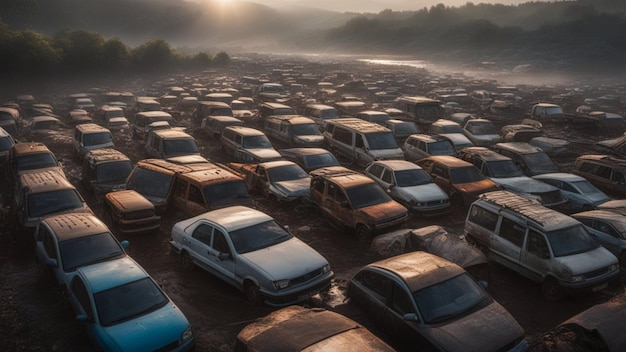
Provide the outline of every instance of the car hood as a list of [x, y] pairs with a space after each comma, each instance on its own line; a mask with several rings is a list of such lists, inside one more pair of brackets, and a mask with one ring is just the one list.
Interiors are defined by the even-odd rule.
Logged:
[[424, 334], [432, 341], [438, 341], [438, 347], [442, 350], [451, 352], [492, 351], [500, 350], [508, 344], [514, 341], [523, 335], [524, 331], [514, 318], [501, 305], [494, 301], [489, 305], [475, 312], [450, 323], [434, 327], [428, 327], [424, 330]]
[[454, 184], [454, 187], [462, 192], [472, 194], [479, 194], [494, 190], [498, 190], [497, 186], [494, 182], [489, 179], [485, 179], [480, 181], [467, 183], [458, 184]]
[[407, 213], [407, 209], [396, 201], [391, 200], [387, 202], [365, 207], [359, 209], [359, 211], [363, 213], [376, 222], [382, 220], [391, 218], [395, 218]]
[[594, 206], [597, 205], [604, 203], [610, 200], [610, 199], [607, 195], [602, 192], [595, 192], [591, 193], [588, 193], [584, 195]]
[[258, 148], [254, 149], [246, 149], [246, 151], [253, 155], [261, 160], [277, 160], [281, 158], [281, 155], [275, 150], [271, 148]]
[[444, 199], [448, 199], [447, 194], [438, 186], [434, 183], [427, 184], [407, 187], [398, 187], [394, 190], [403, 198], [410, 199], [420, 202], [427, 202], [440, 200]]
[[567, 269], [573, 275], [578, 275], [583, 274], [607, 267], [613, 264], [617, 264], [617, 259], [613, 254], [603, 247], [600, 246], [590, 251], [566, 256], [557, 257], [555, 258], [556, 262]]
[[322, 267], [329, 263], [319, 253], [297, 238], [294, 237], [289, 240], [269, 247], [240, 255], [248, 261], [250, 265], [256, 266], [260, 270], [266, 273], [267, 277], [272, 281], [299, 277], [314, 270]]
[[518, 176], [520, 177], [500, 178], [491, 178], [491, 180], [505, 188], [514, 190], [518, 192], [528, 193], [532, 194], [543, 193], [551, 192], [557, 190], [557, 188], [543, 182], [530, 178], [526, 176]]
[[124, 351], [154, 351], [159, 350], [169, 344], [178, 341], [189, 324], [182, 312], [173, 303], [169, 303], [155, 311], [134, 319], [104, 328], [105, 333]]
[[398, 147], [399, 148], [381, 149], [373, 150], [371, 149], [367, 152], [376, 160], [395, 159], [404, 160], [404, 154], [402, 150]]
[[276, 182], [272, 185], [285, 194], [285, 195], [292, 196], [306, 196], [310, 194], [310, 178], [308, 177], [299, 179], [286, 181]]

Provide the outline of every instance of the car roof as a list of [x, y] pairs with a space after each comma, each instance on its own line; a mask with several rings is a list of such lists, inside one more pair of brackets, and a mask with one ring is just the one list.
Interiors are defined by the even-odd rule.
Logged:
[[417, 134], [413, 134], [408, 137], [410, 139], [415, 139], [429, 143], [430, 143], [447, 140], [438, 135]]
[[180, 164], [174, 163], [161, 159], [145, 159], [138, 161], [135, 167], [142, 168], [153, 171], [162, 173], [166, 173], [172, 175], [178, 173], [182, 173], [213, 168], [215, 168], [215, 165], [209, 162], [205, 162], [194, 164], [186, 164], [182, 165]]
[[13, 153], [16, 155], [43, 153], [48, 153], [53, 154], [46, 145], [42, 143], [36, 142], [21, 142], [16, 144], [12, 147], [13, 149]]
[[626, 232], [626, 217], [623, 215], [612, 211], [606, 210], [591, 210], [578, 213], [571, 215], [574, 218], [582, 217], [589, 218], [595, 218], [604, 220], [608, 221], [616, 227], [618, 231], [622, 232]]
[[79, 130], [84, 133], [88, 133], [95, 132], [93, 133], [102, 132], [110, 132], [110, 130], [104, 127], [94, 123], [89, 123], [85, 124], [82, 124], [76, 125], [76, 129]]
[[53, 215], [44, 218], [40, 221], [52, 230], [51, 231], [58, 241], [62, 241], [106, 232], [110, 232], [109, 228], [99, 219], [92, 214], [86, 213], [72, 213], [68, 214]]
[[320, 148], [298, 147], [296, 148], [290, 148], [278, 150], [281, 154], [284, 152], [290, 154], [307, 156], [305, 155], [315, 155], [332, 153], [326, 149]]
[[266, 121], [277, 120], [284, 121], [290, 124], [315, 124], [315, 121], [307, 117], [300, 115], [273, 115], [269, 117], [268, 117]]
[[146, 117], [161, 117], [166, 116], [171, 118], [172, 116], [171, 114], [164, 111], [145, 111], [143, 112], [139, 112], [135, 115], [142, 115]]
[[533, 176], [533, 178], [540, 179], [552, 179], [561, 181], [570, 182], [587, 181], [584, 177], [577, 175], [569, 173], [549, 173], [545, 174], [542, 174]]
[[206, 185], [220, 183], [230, 181], [241, 181], [242, 178], [223, 168], [219, 167], [216, 164], [215, 167], [207, 169], [182, 173], [180, 173], [178, 177], [194, 182], [198, 184], [202, 187]]
[[329, 119], [327, 123], [338, 125], [364, 133], [373, 132], [390, 132], [390, 130], [378, 124], [357, 118], [339, 118], [335, 119]]
[[127, 212], [131, 212], [139, 210], [144, 210], [148, 208], [154, 209], [154, 204], [147, 199], [139, 193], [133, 190], [122, 190], [120, 191], [110, 192], [105, 195], [108, 202], [114, 203], [117, 209], [123, 209]]
[[508, 191], [501, 190], [484, 193], [479, 195], [479, 199], [483, 200], [522, 215], [531, 220], [544, 227], [545, 231], [550, 231], [560, 229], [580, 223], [571, 217], [557, 211], [545, 207], [538, 203]]
[[174, 129], [159, 129], [157, 130], [153, 130], [152, 133], [158, 136], [163, 139], [191, 139], [195, 140], [192, 136], [182, 131], [181, 131]]
[[543, 152], [542, 148], [537, 147], [525, 142], [505, 142], [501, 143], [496, 143], [493, 148], [500, 148], [508, 150], [514, 152], [524, 154]]
[[577, 159], [584, 160], [590, 160], [599, 161], [603, 162], [607, 164], [611, 164], [617, 166], [626, 166], [626, 159], [623, 159], [614, 157], [607, 155], [602, 155], [586, 154], [588, 155], [583, 155], [578, 157]]
[[493, 161], [512, 160], [511, 158], [507, 157], [487, 148], [483, 147], [469, 147], [464, 149], [460, 153], [461, 155], [468, 154], [473, 156], [478, 157], [486, 161]]
[[406, 282], [409, 288], [413, 292], [425, 288], [459, 275], [465, 272], [460, 266], [435, 255], [426, 252], [418, 251], [408, 253], [385, 259], [370, 264], [365, 267], [373, 267], [382, 269], [395, 274]]
[[96, 164], [95, 163], [111, 161], [131, 161], [128, 157], [121, 152], [115, 149], [111, 148], [100, 148], [91, 150], [87, 153], [85, 157], [86, 161]]
[[230, 129], [239, 134], [246, 136], [250, 136], [265, 135], [262, 131], [249, 127], [241, 126], [229, 126], [224, 129], [226, 130]]
[[78, 268], [76, 272], [85, 280], [85, 284], [90, 287], [92, 292], [96, 293], [144, 278], [149, 277], [146, 271], [136, 262], [128, 256], [122, 258], [98, 263]]
[[243, 206], [232, 206], [207, 212], [187, 220], [183, 222], [189, 222], [190, 224], [202, 219], [210, 221], [218, 224], [225, 228], [229, 232], [254, 225], [259, 223], [268, 221], [274, 219], [269, 215], [258, 210]]
[[37, 172], [22, 174], [20, 177], [20, 183], [22, 188], [28, 188], [30, 192], [37, 193], [62, 189], [75, 189], [75, 187], [62, 175], [54, 171], [40, 171], [42, 172]]
[[346, 168], [342, 166], [332, 166], [318, 169], [310, 172], [311, 176], [316, 177], [322, 177], [331, 180], [345, 188], [349, 188], [360, 185], [364, 184], [375, 183], [371, 178], [355, 171]]
[[437, 155], [435, 156], [431, 156], [420, 160], [430, 160], [438, 164], [443, 165], [448, 168], [462, 167], [473, 166], [472, 164], [468, 162], [453, 156], [447, 155]]
[[395, 171], [401, 170], [405, 170], [422, 169], [421, 167], [411, 162], [404, 160], [378, 160], [371, 163], [374, 164], [378, 164], [383, 165]]

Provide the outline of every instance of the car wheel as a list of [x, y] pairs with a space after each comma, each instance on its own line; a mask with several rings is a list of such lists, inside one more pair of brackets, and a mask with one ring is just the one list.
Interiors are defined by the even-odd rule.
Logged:
[[185, 251], [183, 251], [180, 258], [181, 264], [184, 270], [190, 271], [194, 269], [195, 265], [189, 253]]
[[559, 300], [563, 297], [563, 293], [562, 289], [555, 278], [549, 277], [543, 282], [541, 287], [542, 293], [545, 299], [551, 302], [554, 302]]
[[355, 230], [355, 234], [356, 238], [360, 241], [365, 241], [371, 239], [372, 234], [370, 230], [364, 225], [362, 224], [358, 224]]
[[260, 289], [257, 285], [250, 281], [246, 281], [244, 284], [244, 292], [247, 300], [254, 305], [259, 305], [263, 302], [263, 298], [261, 294]]

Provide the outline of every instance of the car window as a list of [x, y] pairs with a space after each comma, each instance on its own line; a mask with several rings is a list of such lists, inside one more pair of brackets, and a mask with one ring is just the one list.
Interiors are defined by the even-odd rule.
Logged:
[[590, 173], [594, 173], [597, 168], [598, 165], [586, 162], [582, 162], [584, 163], [581, 163], [579, 169], [581, 172]]
[[368, 271], [362, 271], [355, 277], [355, 281], [359, 282], [365, 287], [371, 291], [374, 296], [382, 302], [386, 302], [387, 298], [390, 294], [392, 288], [393, 283], [391, 279], [374, 272]]
[[373, 164], [368, 170], [371, 175], [378, 178], [381, 178], [382, 173], [384, 169], [382, 165], [377, 164]]
[[225, 236], [219, 229], [215, 228], [214, 230], [213, 237], [213, 246], [212, 244], [213, 249], [214, 249], [220, 253], [228, 253], [232, 252], [230, 250], [226, 239]]
[[45, 227], [41, 226], [40, 229], [41, 235], [43, 240], [43, 244], [46, 254], [49, 258], [56, 259], [58, 259], [57, 254], [55, 242], [52, 236], [47, 230]]
[[72, 271], [79, 267], [94, 263], [112, 259], [113, 258], [124, 255], [124, 251], [115, 238], [110, 232], [104, 232], [102, 233], [78, 237], [59, 242], [59, 248], [63, 263], [63, 269], [66, 271]]
[[611, 177], [611, 168], [610, 168], [606, 166], [599, 166], [597, 170], [596, 175], [603, 178], [610, 179]]
[[387, 169], [385, 169], [385, 170], [382, 177], [382, 181], [389, 184], [393, 184], [393, 174], [391, 170]]
[[513, 221], [504, 217], [502, 221], [500, 227], [499, 236], [504, 239], [519, 247], [521, 247], [523, 243], [525, 234], [525, 230], [522, 226], [517, 224]]
[[192, 236], [192, 237], [205, 244], [208, 246], [212, 245], [211, 244], [211, 237], [213, 229], [213, 227], [207, 224], [201, 224], [193, 231]]
[[547, 243], [545, 239], [541, 234], [536, 231], [531, 229], [528, 234], [527, 245], [527, 252], [533, 254], [541, 258], [546, 258], [549, 254], [549, 249]]
[[189, 195], [188, 200], [195, 203], [200, 205], [204, 205], [204, 202], [200, 188], [195, 185], [191, 184], [189, 188]]
[[82, 309], [85, 313], [89, 319], [93, 319], [93, 313], [88, 293], [84, 284], [81, 278], [75, 275], [70, 285], [72, 292], [76, 298]]
[[346, 195], [344, 193], [342, 189], [331, 183], [329, 186], [328, 194], [328, 198], [335, 201], [339, 203], [346, 201], [347, 201]]
[[397, 283], [393, 283], [391, 305], [392, 309], [397, 313], [402, 316], [408, 313], [415, 313], [411, 303], [411, 299], [408, 293], [400, 287]]
[[446, 179], [448, 178], [447, 170], [442, 167], [438, 165], [434, 164], [431, 171], [432, 175], [442, 177]]
[[498, 219], [498, 215], [479, 206], [473, 205], [470, 210], [469, 215], [469, 219], [471, 222], [491, 231], [495, 231]]
[[616, 238], [621, 238], [621, 237], [617, 231], [608, 223], [604, 221], [600, 220], [595, 220], [593, 223], [593, 228], [599, 231], [609, 235]]
[[613, 171], [611, 176], [611, 180], [616, 183], [620, 184], [624, 184], [625, 182], [624, 174], [621, 172], [617, 171]]

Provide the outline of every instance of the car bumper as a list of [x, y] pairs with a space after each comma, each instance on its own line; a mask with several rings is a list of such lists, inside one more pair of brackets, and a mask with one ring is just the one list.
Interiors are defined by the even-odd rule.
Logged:
[[266, 304], [275, 307], [291, 305], [308, 299], [318, 293], [325, 290], [330, 287], [331, 281], [335, 274], [331, 271], [319, 278], [317, 282], [313, 285], [297, 291], [287, 291], [283, 293], [271, 293], [262, 291]]
[[150, 232], [160, 228], [161, 216], [154, 216], [148, 218], [129, 220], [115, 219], [118, 231], [124, 234], [142, 234]]
[[614, 280], [618, 280], [621, 279], [620, 274], [620, 270], [616, 270], [616, 271], [608, 273], [599, 277], [597, 277], [592, 281], [587, 281], [580, 283], [576, 283], [566, 282], [560, 281], [559, 284], [565, 293], [572, 295], [583, 295], [591, 293], [600, 291], [608, 287], [609, 283]]
[[445, 203], [447, 204], [443, 204], [435, 206], [421, 206], [419, 207], [415, 206], [411, 208], [412, 211], [422, 216], [438, 216], [448, 214], [450, 211], [450, 203]]

